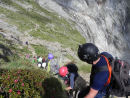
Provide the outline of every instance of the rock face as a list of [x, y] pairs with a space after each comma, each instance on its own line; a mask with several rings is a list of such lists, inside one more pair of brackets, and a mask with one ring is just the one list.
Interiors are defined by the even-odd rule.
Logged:
[[105, 51], [109, 52], [113, 54], [113, 56], [118, 56], [116, 57], [122, 58], [129, 61], [130, 57], [130, 39], [129, 41], [130, 33], [130, 28], [129, 30], [130, 24], [130, 9], [129, 4], [130, 6], [130, 1], [128, 0], [84, 0], [40, 0], [35, 0], [43, 7], [55, 11], [60, 15], [68, 19], [70, 19], [74, 21], [77, 25], [78, 30], [80, 31], [82, 35], [86, 38], [86, 42], [90, 42], [94, 43], [99, 47], [100, 51]]
[[[57, 13], [59, 18], [63, 17], [67, 19], [71, 24], [75, 23], [77, 28], [84, 37], [86, 40], [86, 42], [91, 42], [96, 44], [99, 48], [101, 52], [104, 51], [110, 52], [113, 56], [118, 56], [116, 57], [122, 58], [129, 61], [130, 57], [130, 28], [130, 0], [33, 0], [36, 2], [42, 7], [50, 11], [53, 11]], [[28, 32], [36, 31], [39, 29], [41, 29], [39, 24], [32, 21], [27, 21], [29, 22], [33, 25], [35, 25], [34, 28], [30, 28], [30, 29], [22, 33], [17, 29], [17, 25], [22, 24], [19, 19], [14, 21], [16, 22], [15, 23], [19, 22], [16, 26], [12, 26], [8, 23], [4, 22], [8, 20], [7, 16], [9, 15], [4, 15], [9, 13], [2, 14], [4, 13], [0, 12], [0, 34], [8, 39], [11, 39], [17, 43], [21, 44], [23, 42], [27, 40], [25, 39], [32, 39], [34, 38], [29, 35], [28, 36]], [[47, 16], [43, 11], [43, 13], [38, 10], [34, 9], [33, 5], [30, 2], [30, 0], [27, 1], [9, 0], [11, 1], [23, 8], [29, 12], [33, 10], [36, 13], [49, 19], [51, 17]], [[15, 13], [23, 13], [13, 5], [6, 4], [2, 3], [4, 0], [0, 1], [0, 7], [8, 10]], [[66, 49], [64, 50], [60, 48], [61, 47], [59, 43], [55, 43], [59, 46], [58, 48], [57, 47], [52, 50], [58, 51], [55, 49], [60, 49], [62, 52], [62, 50], [67, 52], [64, 52], [66, 53], [60, 52], [60, 54], [71, 54], [71, 56], [73, 56], [77, 59], [78, 59], [76, 53], [74, 54], [72, 50], [70, 49]], [[55, 24], [51, 25], [47, 22], [48, 29], [52, 27], [52, 29]], [[50, 50], [51, 50], [50, 46], [47, 45], [49, 44], [43, 44]], [[80, 43], [82, 42], [78, 42], [78, 44]], [[73, 23], [70, 22], [73, 21]]]

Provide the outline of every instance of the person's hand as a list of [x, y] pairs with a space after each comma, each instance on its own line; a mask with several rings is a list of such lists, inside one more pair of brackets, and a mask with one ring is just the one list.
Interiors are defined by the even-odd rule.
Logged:
[[67, 91], [68, 91], [73, 88], [70, 87], [70, 86], [64, 89]]

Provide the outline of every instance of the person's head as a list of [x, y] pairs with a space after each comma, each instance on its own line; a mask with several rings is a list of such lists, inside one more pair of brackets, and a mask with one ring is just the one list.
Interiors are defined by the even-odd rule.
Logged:
[[45, 62], [45, 57], [43, 55], [42, 61]]
[[84, 43], [86, 44], [79, 45], [78, 52], [78, 56], [80, 59], [81, 60], [90, 64], [93, 64], [94, 60], [95, 61], [100, 57], [99, 50], [93, 43]]
[[54, 58], [53, 54], [51, 53], [48, 54], [48, 59], [50, 60]]
[[76, 62], [71, 61], [73, 62], [69, 62], [63, 66], [66, 66], [67, 67], [69, 72], [72, 73], [77, 73], [78, 72], [78, 68], [76, 64], [74, 63]]
[[69, 72], [68, 73], [68, 68], [65, 66], [63, 66], [59, 68], [59, 74], [61, 77], [65, 77]]

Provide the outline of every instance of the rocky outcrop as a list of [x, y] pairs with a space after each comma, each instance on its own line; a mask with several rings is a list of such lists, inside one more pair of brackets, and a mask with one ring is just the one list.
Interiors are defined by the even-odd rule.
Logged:
[[[128, 24], [129, 18], [129, 9], [128, 4], [129, 6], [129, 0], [85, 0], [50, 0], [47, 2], [48, 0], [43, 0], [45, 1], [40, 0], [36, 0], [43, 8], [47, 7], [52, 10], [57, 12], [60, 15], [68, 19], [68, 15], [69, 17], [69, 19], [74, 20], [77, 25], [78, 30], [80, 31], [82, 35], [86, 38], [86, 42], [92, 42], [96, 44], [99, 47], [100, 51], [106, 51], [112, 53], [113, 55], [118, 57], [129, 61], [130, 56], [129, 51], [130, 53], [130, 43], [129, 36], [130, 38], [129, 29], [129, 22]], [[51, 3], [54, 6], [50, 6]]]

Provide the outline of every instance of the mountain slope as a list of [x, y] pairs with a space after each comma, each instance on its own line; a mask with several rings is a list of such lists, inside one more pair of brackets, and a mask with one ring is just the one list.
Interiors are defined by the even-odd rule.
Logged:
[[129, 22], [130, 4], [129, 0], [85, 0], [36, 0], [41, 6], [41, 7], [45, 8], [50, 9], [56, 12], [60, 15], [68, 19], [74, 20], [76, 24], [78, 29], [80, 32], [85, 38], [87, 42], [91, 42], [96, 44], [99, 48], [101, 52], [104, 51], [110, 52], [112, 55], [116, 57], [116, 56], [129, 62], [130, 57], [129, 53], [130, 47], [130, 42], [129, 38], [130, 36], [129, 32], [130, 32], [128, 28], [129, 28]]
[[28, 45], [29, 50], [32, 55], [37, 55], [33, 46], [36, 45], [43, 47], [45, 47], [47, 51], [40, 55], [43, 56], [47, 56], [47, 53], [52, 52], [55, 56], [56, 58], [60, 59], [59, 63], [62, 64], [72, 60], [78, 60], [77, 56], [77, 48], [80, 43], [84, 43], [86, 41], [85, 40], [80, 34], [77, 30], [75, 26], [75, 23], [73, 22], [69, 19], [67, 20], [57, 14], [56, 13], [43, 8], [34, 0], [23, 0], [25, 1], [17, 0], [1, 0], [0, 5], [0, 31], [1, 29], [0, 34], [4, 36], [4, 38], [11, 40], [21, 48], [25, 47], [26, 46], [25, 42], [28, 41], [29, 43], [29, 47]]

